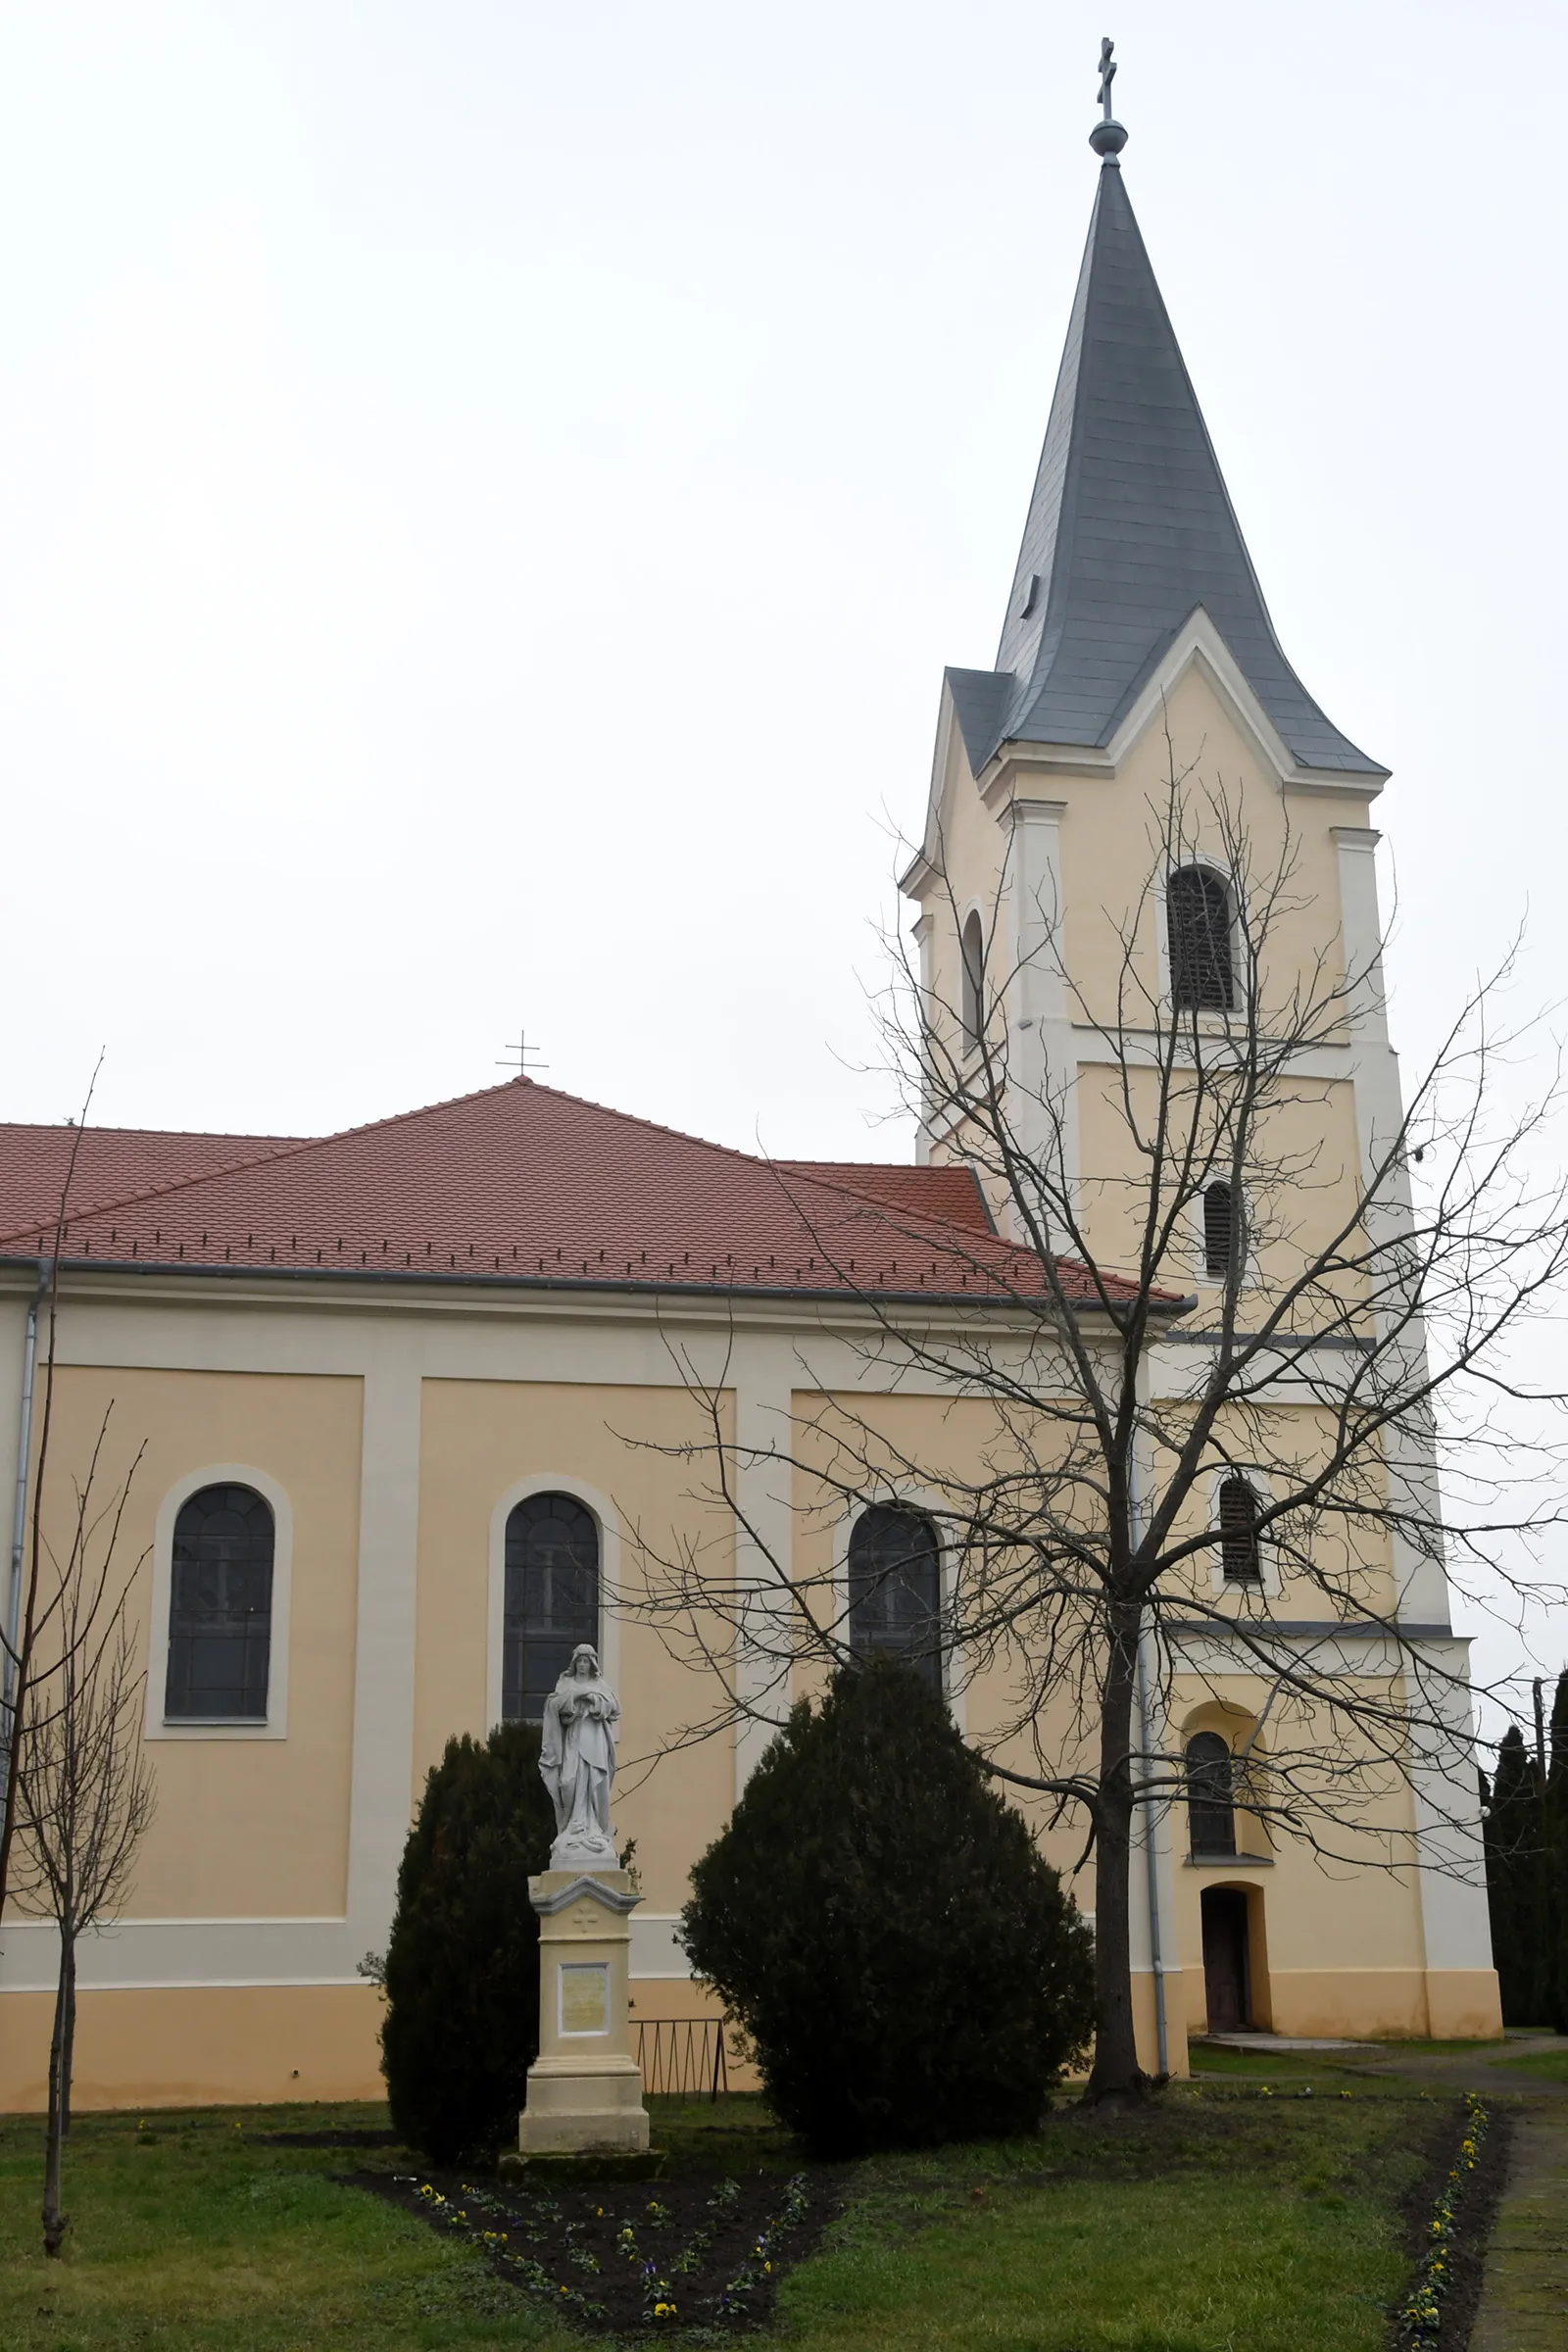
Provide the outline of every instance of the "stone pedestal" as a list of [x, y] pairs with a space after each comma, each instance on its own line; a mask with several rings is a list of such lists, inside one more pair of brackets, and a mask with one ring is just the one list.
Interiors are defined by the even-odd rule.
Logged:
[[526, 2107], [519, 2120], [519, 2150], [525, 2155], [642, 2152], [649, 2146], [649, 2120], [644, 2106], [641, 2072], [629, 2043], [629, 1915], [640, 1899], [623, 1870], [589, 1871], [552, 1870], [529, 1880], [530, 1898], [540, 1918], [540, 2050], [527, 2078]]

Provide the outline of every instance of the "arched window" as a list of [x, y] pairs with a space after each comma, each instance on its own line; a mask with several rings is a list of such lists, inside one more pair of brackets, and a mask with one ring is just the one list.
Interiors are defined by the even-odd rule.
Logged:
[[1215, 1181], [1202, 1194], [1203, 1243], [1205, 1272], [1212, 1278], [1223, 1282], [1231, 1273], [1242, 1249], [1241, 1219], [1233, 1187], [1227, 1181]]
[[1229, 1010], [1234, 1005], [1234, 984], [1230, 897], [1221, 878], [1201, 866], [1190, 865], [1173, 870], [1167, 881], [1166, 902], [1172, 1000], [1176, 1008]]
[[852, 1530], [849, 1550], [849, 1623], [852, 1653], [862, 1656], [878, 1650], [898, 1653], [939, 1691], [941, 1687], [939, 1544], [932, 1523], [918, 1512], [896, 1505], [874, 1505], [863, 1510]]
[[600, 1566], [598, 1526], [588, 1509], [567, 1494], [540, 1493], [522, 1499], [508, 1515], [505, 1542], [502, 1719], [541, 1721], [544, 1702], [580, 1642], [599, 1643]]
[[1234, 1795], [1235, 1775], [1234, 1760], [1225, 1739], [1213, 1732], [1200, 1732], [1187, 1742], [1186, 1755], [1191, 1850], [1194, 1854], [1232, 1855], [1236, 1853]]
[[985, 951], [982, 925], [979, 910], [971, 910], [963, 923], [960, 940], [962, 1043], [966, 1053], [979, 1045], [984, 1027], [984, 970]]
[[274, 1516], [265, 1498], [247, 1486], [223, 1484], [205, 1487], [188, 1497], [178, 1510], [173, 1533], [165, 1710], [167, 1720], [266, 1722], [268, 1711], [274, 1544]]
[[1221, 1481], [1218, 1496], [1218, 1515], [1223, 1577], [1226, 1583], [1256, 1585], [1261, 1582], [1261, 1559], [1257, 1526], [1258, 1500], [1253, 1489], [1244, 1477], [1233, 1473]]

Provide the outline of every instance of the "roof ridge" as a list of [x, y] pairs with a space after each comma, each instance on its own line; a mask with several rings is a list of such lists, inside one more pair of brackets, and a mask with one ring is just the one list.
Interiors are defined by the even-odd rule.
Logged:
[[[74, 1220], [113, 1213], [222, 1177], [271, 1164], [321, 1139], [281, 1139], [280, 1150], [260, 1152], [251, 1156], [226, 1160], [216, 1166], [104, 1200], [94, 1200], [57, 1219], [58, 1230], [68, 1233]], [[153, 1134], [175, 1135], [219, 1142], [270, 1142], [275, 1139], [224, 1134], [199, 1130], [164, 1130], [83, 1127], [80, 1133], [102, 1135]], [[0, 1235], [0, 1248], [29, 1233], [43, 1230], [47, 1221], [30, 1220]], [[70, 1128], [39, 1126], [33, 1132], [68, 1134]], [[0, 1132], [24, 1123], [0, 1122]]]
[[138, 1136], [218, 1142], [244, 1142], [293, 1144], [317, 1139], [294, 1136], [275, 1136], [245, 1131], [113, 1125], [94, 1122], [82, 1124], [70, 1120], [59, 1122], [0, 1120], [0, 1134], [7, 1133], [66, 1136], [74, 1132], [103, 1136]]
[[[389, 1128], [503, 1091], [507, 1085], [530, 1084], [534, 1081], [520, 1078], [431, 1103], [317, 1137], [288, 1139], [279, 1151], [262, 1152], [254, 1160], [232, 1162], [91, 1205], [78, 1214], [97, 1216], [142, 1204], [236, 1174], [241, 1168], [258, 1169], [350, 1138]], [[34, 1228], [36, 1220], [0, 1235], [0, 1246]], [[196, 1135], [199, 1130], [170, 1131]], [[85, 1130], [81, 1132], [115, 1132], [101, 1129]], [[118, 1132], [155, 1132], [149, 1130]]]
[[[89, 1205], [78, 1214], [98, 1216], [179, 1194], [238, 1172], [241, 1167], [254, 1170], [356, 1138], [385, 1131], [526, 1086], [538, 1094], [596, 1112], [602, 1116], [753, 1167], [772, 1170], [790, 1163], [734, 1148], [543, 1083], [531, 1077], [521, 1076], [318, 1136], [285, 1140], [280, 1151], [260, 1152], [253, 1160], [232, 1162]], [[37, 1228], [32, 1220], [0, 1235], [0, 1246]], [[156, 1132], [151, 1130], [108, 1130], [100, 1128], [81, 1132]], [[201, 1130], [163, 1131], [196, 1136]]]

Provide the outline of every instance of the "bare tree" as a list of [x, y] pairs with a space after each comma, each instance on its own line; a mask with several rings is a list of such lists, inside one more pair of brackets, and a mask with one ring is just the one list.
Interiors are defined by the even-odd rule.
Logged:
[[17, 1728], [15, 1893], [22, 1909], [52, 1920], [59, 1938], [58, 1976], [49, 2063], [43, 2230], [46, 2254], [58, 2256], [68, 2223], [60, 2204], [63, 2144], [70, 2128], [76, 2000], [76, 1948], [82, 1936], [112, 1916], [126, 1886], [136, 1846], [153, 1814], [153, 1777], [140, 1745], [139, 1714], [143, 1680], [125, 1611], [139, 1560], [123, 1575], [116, 1566], [123, 1519], [140, 1454], [105, 1505], [95, 1497], [111, 1415], [105, 1414], [85, 1479], [77, 1485], [69, 1544], [59, 1559], [44, 1540], [50, 1565], [44, 1615], [55, 1650], [46, 1672], [31, 1679]]
[[[15, 1517], [5, 1616], [0, 1632], [0, 1919], [7, 1900], [15, 1839], [20, 1750], [16, 1731], [24, 1716], [49, 1625], [43, 1591], [43, 1557], [40, 1511], [52, 1431], [62, 1255], [78, 1154], [104, 1056], [100, 1052], [78, 1119], [73, 1123], [49, 1257], [40, 1262], [38, 1286], [28, 1306], [26, 1363], [17, 1474]], [[27, 1460], [31, 1434], [35, 1340], [40, 1307], [44, 1310], [46, 1333], [36, 1463]], [[56, 1642], [53, 1653], [56, 1665], [67, 1655]]]
[[[997, 1710], [978, 1743], [993, 1774], [1080, 1825], [1094, 1867], [1099, 2019], [1090, 2098], [1141, 2096], [1132, 1989], [1133, 1864], [1174, 1803], [1218, 1806], [1340, 1864], [1482, 1876], [1467, 1682], [1423, 1606], [1449, 1582], [1485, 1590], [1521, 1579], [1521, 1547], [1556, 1521], [1550, 1444], [1519, 1426], [1515, 1330], [1557, 1293], [1568, 1255], [1568, 1194], [1532, 1168], [1558, 1088], [1512, 1113], [1498, 1075], [1513, 1041], [1492, 1034], [1495, 989], [1477, 986], [1402, 1109], [1391, 1086], [1369, 1130], [1347, 1148], [1331, 1113], [1335, 1077], [1386, 1054], [1381, 948], [1356, 962], [1314, 913], [1297, 838], [1280, 818], [1262, 849], [1240, 794], [1201, 785], [1170, 759], [1166, 789], [1149, 805], [1142, 885], [1109, 927], [1109, 981], [1078, 984], [1063, 959], [1061, 910], [1008, 874], [946, 988], [905, 966], [890, 998], [889, 1040], [926, 1132], [976, 1169], [1009, 1240], [966, 1239], [886, 1206], [849, 1225], [823, 1213], [821, 1192], [779, 1173], [864, 1317], [862, 1401], [803, 1364], [799, 1387], [838, 1390], [768, 1446], [737, 1446], [723, 1415], [724, 1374], [680, 1346], [684, 1375], [710, 1408], [706, 1438], [686, 1450], [738, 1520], [740, 1566], [727, 1578], [696, 1549], [642, 1542], [641, 1588], [623, 1597], [713, 1677], [714, 1703], [682, 1737], [702, 1738], [745, 1715], [775, 1721], [802, 1672], [850, 1662], [858, 1644], [843, 1572], [791, 1565], [750, 1499], [805, 1476], [808, 1515], [836, 1514], [913, 1490], [937, 1526], [947, 1569], [939, 1614], [912, 1635]], [[987, 1407], [980, 1456], [902, 1446], [865, 1398], [894, 1385]], [[1252, 1686], [1241, 1748], [1197, 1785], [1170, 1719], [1174, 1690], [1235, 1708], [1239, 1676]], [[1085, 1047], [1066, 1070], [1019, 1049], [1043, 981]], [[901, 1244], [946, 1265], [915, 1300], [885, 1277]], [[939, 845], [927, 864], [953, 940], [965, 937]], [[906, 1605], [908, 1565], [893, 1559], [865, 1579]], [[1078, 1165], [1091, 1093], [1099, 1165]]]

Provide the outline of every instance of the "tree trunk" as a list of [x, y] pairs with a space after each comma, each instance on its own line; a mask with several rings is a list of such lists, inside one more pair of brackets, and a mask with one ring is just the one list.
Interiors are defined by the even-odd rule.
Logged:
[[66, 1995], [60, 2075], [61, 2141], [68, 2137], [71, 2129], [74, 2071], [74, 2029], [76, 2017], [76, 1984], [75, 1940], [73, 1936], [66, 1964]]
[[44, 2246], [47, 2257], [59, 2257], [68, 2220], [60, 2208], [62, 2148], [70, 2092], [70, 2075], [74, 2038], [75, 1988], [74, 1936], [64, 1923], [61, 1934], [61, 1956], [49, 2060], [45, 2180], [42, 2213]]
[[1142, 2097], [1151, 2079], [1139, 2068], [1131, 1994], [1130, 1903], [1133, 1787], [1130, 1752], [1137, 1653], [1137, 1611], [1128, 1623], [1116, 1624], [1102, 1693], [1100, 1773], [1101, 1792], [1096, 1821], [1096, 1948], [1097, 2003], [1094, 2064], [1086, 2095], [1093, 2104], [1108, 2097]]

